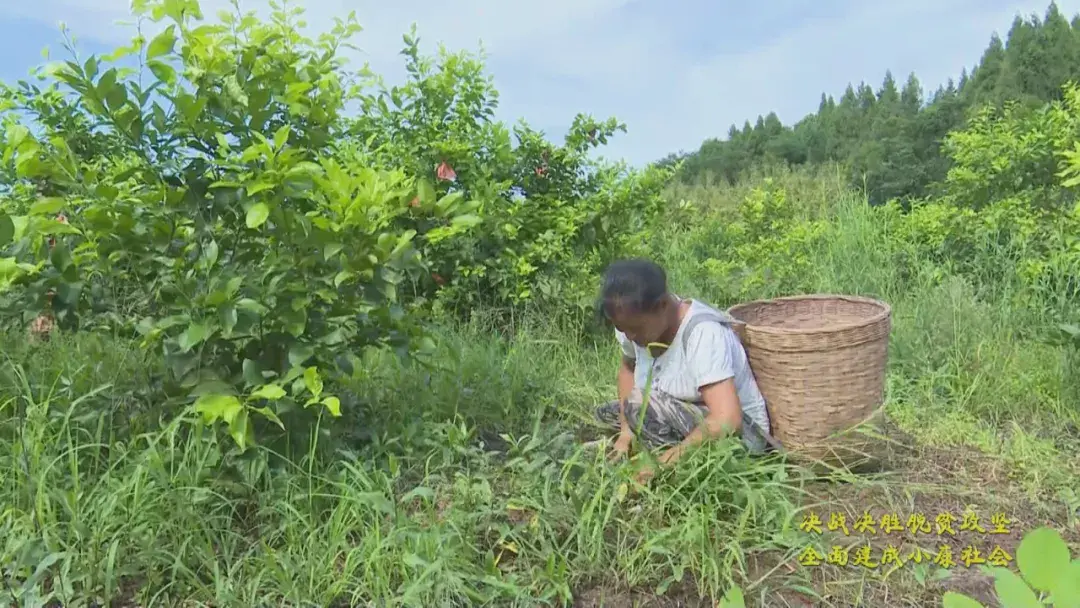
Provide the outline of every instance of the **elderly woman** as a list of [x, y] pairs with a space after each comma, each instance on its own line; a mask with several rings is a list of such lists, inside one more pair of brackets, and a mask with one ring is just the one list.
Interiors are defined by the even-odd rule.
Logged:
[[[602, 405], [596, 413], [602, 422], [620, 431], [614, 446], [614, 456], [626, 456], [636, 435], [650, 447], [667, 447], [659, 457], [660, 463], [671, 463], [680, 458], [686, 448], [710, 438], [738, 432], [750, 452], [760, 452], [774, 442], [768, 433], [769, 419], [764, 400], [750, 368], [745, 351], [730, 324], [733, 319], [725, 313], [693, 299], [683, 299], [669, 292], [665, 271], [653, 262], [638, 259], [615, 262], [605, 272], [600, 303], [604, 315], [613, 323], [623, 355], [617, 378], [618, 400]], [[642, 408], [646, 385], [650, 386], [648, 407]], [[653, 472], [647, 468], [641, 477], [648, 478]]]

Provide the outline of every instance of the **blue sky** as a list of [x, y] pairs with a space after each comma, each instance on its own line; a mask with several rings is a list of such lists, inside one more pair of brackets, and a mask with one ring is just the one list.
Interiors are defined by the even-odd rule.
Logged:
[[[501, 98], [500, 118], [512, 122], [520, 117], [559, 138], [576, 112], [585, 111], [599, 117], [615, 116], [627, 123], [629, 132], [610, 144], [603, 155], [642, 164], [679, 150], [695, 150], [705, 138], [725, 135], [729, 126], [774, 110], [787, 125], [816, 109], [822, 90], [839, 96], [848, 82], [866, 80], [877, 88], [887, 68], [901, 81], [914, 70], [927, 92], [976, 62], [994, 30], [1004, 36], [1016, 14], [1043, 14], [1050, 0], [903, 0], [768, 0], [752, 2], [709, 0], [548, 0], [527, 3], [510, 0], [309, 0], [297, 3], [305, 8], [312, 33], [327, 28], [334, 18], [355, 10], [365, 30], [358, 39], [366, 61], [392, 81], [401, 78], [400, 37], [414, 21], [426, 49], [441, 41], [451, 48], [477, 50], [482, 40]], [[131, 39], [133, 26], [117, 24], [128, 17], [128, 0], [38, 0], [24, 4], [8, 0], [0, 2], [0, 79], [23, 78], [31, 67], [42, 63], [41, 48], [49, 46], [55, 59], [65, 59], [57, 24], [66, 22], [77, 39], [80, 53], [104, 52]], [[1080, 0], [1058, 0], [1058, 6], [1069, 18], [1080, 10]], [[225, 0], [201, 0], [208, 17], [229, 3]], [[241, 0], [242, 8], [265, 12], [267, 0]]]

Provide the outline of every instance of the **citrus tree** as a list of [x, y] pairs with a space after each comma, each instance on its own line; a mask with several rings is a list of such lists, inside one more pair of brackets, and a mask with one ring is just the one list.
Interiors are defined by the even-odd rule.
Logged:
[[428, 201], [454, 193], [482, 205], [468, 221], [478, 229], [453, 235], [422, 220], [415, 228], [422, 236], [422, 249], [433, 270], [416, 288], [419, 295], [436, 298], [440, 307], [455, 313], [483, 307], [511, 307], [528, 302], [565, 310], [578, 310], [593, 303], [595, 275], [608, 261], [633, 249], [663, 208], [662, 192], [672, 170], [653, 166], [640, 171], [593, 158], [591, 154], [626, 127], [614, 118], [599, 120], [584, 114], [575, 116], [561, 145], [556, 145], [522, 121], [512, 129], [493, 120], [499, 96], [478, 57], [441, 50], [436, 59], [420, 56], [416, 34], [405, 35], [406, 83], [396, 87], [379, 86], [362, 98], [364, 112], [350, 124], [355, 153], [362, 162], [379, 166], [406, 166], [414, 173], [436, 170], [435, 193], [429, 193]]
[[293, 420], [342, 412], [330, 381], [352, 372], [364, 347], [392, 348], [403, 355], [423, 357], [433, 348], [421, 325], [434, 304], [457, 311], [482, 303], [516, 305], [547, 293], [549, 301], [583, 304], [602, 263], [628, 249], [658, 214], [666, 171], [635, 171], [589, 158], [622, 125], [578, 115], [563, 145], [554, 145], [523, 123], [511, 131], [494, 119], [497, 94], [477, 57], [443, 51], [434, 59], [420, 56], [414, 33], [404, 37], [409, 80], [389, 88], [367, 70], [348, 71], [341, 53], [360, 29], [351, 16], [314, 41], [299, 32], [299, 10], [277, 9], [267, 22], [237, 11], [207, 23], [196, 0], [143, 0], [134, 3], [135, 15], [156, 32], [104, 56], [77, 58], [48, 66], [36, 80], [0, 89], [0, 313], [5, 324], [21, 327], [44, 314], [63, 330], [127, 331], [164, 359], [163, 399], [174, 411], [192, 404], [208, 424], [223, 420], [241, 449], [255, 439], [257, 427], [288, 427]]
[[253, 418], [281, 426], [283, 416], [315, 406], [336, 417], [341, 403], [322, 388], [325, 373], [349, 373], [356, 350], [370, 344], [410, 350], [421, 336], [397, 287], [423, 270], [412, 227], [422, 215], [433, 229], [467, 229], [465, 218], [478, 204], [453, 195], [430, 201], [429, 176], [401, 168], [357, 165], [337, 144], [348, 134], [345, 106], [356, 97], [359, 76], [346, 71], [336, 51], [360, 28], [351, 21], [339, 21], [333, 31], [314, 42], [298, 33], [292, 13], [279, 12], [265, 24], [247, 15], [224, 14], [220, 24], [205, 24], [193, 0], [136, 3], [137, 15], [165, 26], [151, 41], [140, 38], [111, 55], [52, 66], [46, 88], [24, 83], [4, 91], [4, 107], [9, 113], [3, 145], [6, 180], [2, 240], [3, 309], [8, 320], [21, 322], [47, 308], [61, 327], [107, 327], [138, 331], [146, 347], [163, 354], [169, 373], [165, 392], [179, 404], [192, 400], [207, 422], [223, 420], [241, 447], [254, 439]]

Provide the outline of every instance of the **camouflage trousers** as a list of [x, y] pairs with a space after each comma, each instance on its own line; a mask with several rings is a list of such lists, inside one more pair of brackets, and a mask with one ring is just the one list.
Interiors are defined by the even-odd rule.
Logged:
[[[649, 406], [643, 408], [643, 393], [636, 388], [626, 400], [625, 412], [629, 426], [637, 438], [642, 441], [651, 449], [674, 445], [685, 439], [704, 419], [708, 412], [706, 406], [685, 402], [654, 388], [649, 395]], [[613, 400], [598, 407], [595, 412], [597, 419], [604, 425], [619, 431], [621, 427], [619, 416], [620, 401]]]

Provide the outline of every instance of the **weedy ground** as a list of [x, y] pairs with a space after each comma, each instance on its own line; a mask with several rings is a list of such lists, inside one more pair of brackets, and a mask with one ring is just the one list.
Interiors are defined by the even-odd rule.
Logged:
[[[1075, 353], [1033, 336], [1048, 320], [999, 290], [925, 265], [904, 276], [886, 261], [883, 236], [872, 210], [854, 203], [839, 206], [831, 218], [834, 234], [814, 254], [805, 290], [873, 294], [888, 300], [894, 310], [887, 392], [884, 465], [877, 472], [820, 474], [774, 458], [747, 458], [731, 444], [715, 443], [693, 453], [642, 489], [631, 484], [632, 466], [607, 464], [590, 409], [613, 394], [618, 351], [607, 335], [592, 341], [537, 314], [520, 322], [513, 335], [498, 334], [480, 315], [470, 324], [440, 327], [440, 366], [430, 369], [371, 352], [350, 388], [349, 413], [343, 420], [321, 420], [304, 442], [261, 446], [239, 457], [219, 435], [155, 408], [148, 379], [159, 363], [121, 337], [75, 334], [32, 345], [19, 334], [3, 337], [0, 413], [0, 592], [11, 605], [222, 606], [714, 606], [733, 582], [743, 587], [750, 606], [935, 606], [944, 590], [957, 588], [993, 606], [992, 588], [976, 567], [909, 563], [899, 568], [800, 564], [805, 547], [874, 546], [876, 560], [891, 542], [906, 556], [917, 542], [934, 555], [942, 542], [936, 535], [829, 533], [828, 514], [844, 512], [849, 530], [862, 514], [925, 514], [979, 512], [984, 528], [998, 511], [1011, 519], [1010, 534], [952, 540], [955, 560], [970, 539], [987, 553], [995, 543], [1014, 557], [1021, 532], [1044, 522], [1062, 531], [1074, 546], [1080, 536], [1078, 477]], [[697, 272], [699, 244], [679, 231], [664, 235], [664, 262], [680, 295], [717, 298]], [[823, 535], [804, 533], [799, 525], [811, 511], [824, 521]]]

